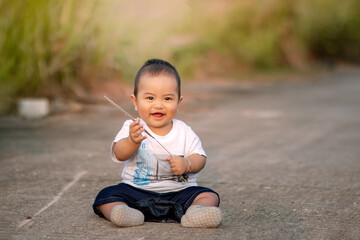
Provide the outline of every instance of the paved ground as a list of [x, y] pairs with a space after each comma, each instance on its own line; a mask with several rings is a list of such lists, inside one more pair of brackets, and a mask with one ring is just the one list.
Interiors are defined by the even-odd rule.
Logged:
[[[221, 207], [224, 214], [223, 224], [218, 229], [186, 229], [177, 224], [146, 223], [142, 226], [120, 229], [94, 215], [91, 208], [92, 201], [101, 188], [119, 182], [122, 165], [117, 165], [110, 160], [108, 154], [110, 143], [125, 117], [116, 109], [106, 104], [91, 107], [81, 114], [57, 114], [43, 120], [27, 121], [13, 117], [0, 117], [0, 200], [1, 206], [0, 237], [16, 239], [230, 239], [360, 239], [360, 70], [343, 70], [323, 75], [315, 80], [257, 86], [247, 86], [242, 84], [194, 85], [185, 89], [188, 93], [178, 117], [188, 122], [201, 138], [209, 157], [207, 166], [199, 176], [199, 184], [215, 189], [222, 197]], [[122, 104], [129, 110], [133, 109], [128, 102]]]

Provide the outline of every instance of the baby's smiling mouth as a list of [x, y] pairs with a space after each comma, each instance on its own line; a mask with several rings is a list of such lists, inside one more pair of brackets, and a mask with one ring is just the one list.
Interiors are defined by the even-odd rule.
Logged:
[[156, 118], [162, 118], [165, 114], [164, 113], [156, 112], [155, 113], [151, 113], [152, 116]]

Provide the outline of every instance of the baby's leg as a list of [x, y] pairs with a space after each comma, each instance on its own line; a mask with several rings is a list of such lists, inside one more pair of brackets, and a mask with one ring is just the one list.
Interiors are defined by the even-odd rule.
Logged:
[[142, 225], [144, 222], [144, 217], [143, 213], [136, 209], [128, 207], [125, 203], [121, 202], [111, 202], [113, 203], [109, 203], [98, 206], [98, 209], [102, 212], [106, 219], [110, 221], [115, 225], [121, 227]]
[[209, 192], [205, 192], [198, 195], [193, 202], [181, 219], [181, 225], [184, 227], [217, 227], [221, 222], [222, 218], [222, 214], [221, 210], [217, 207], [219, 203], [219, 198], [215, 193]]
[[111, 212], [113, 208], [114, 207], [118, 205], [126, 205], [125, 203], [121, 202], [111, 202], [113, 203], [102, 204], [104, 205], [99, 205], [98, 208], [100, 210], [107, 220], [111, 221]]
[[191, 206], [195, 205], [206, 206], [213, 206], [217, 207], [219, 204], [219, 198], [217, 195], [217, 194], [210, 192], [204, 192], [200, 194], [194, 199], [194, 200]]

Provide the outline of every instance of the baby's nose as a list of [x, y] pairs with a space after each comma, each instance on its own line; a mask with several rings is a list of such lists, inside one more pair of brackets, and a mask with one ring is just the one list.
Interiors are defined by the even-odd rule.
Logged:
[[155, 103], [155, 107], [158, 108], [163, 108], [163, 102], [161, 101], [156, 101]]

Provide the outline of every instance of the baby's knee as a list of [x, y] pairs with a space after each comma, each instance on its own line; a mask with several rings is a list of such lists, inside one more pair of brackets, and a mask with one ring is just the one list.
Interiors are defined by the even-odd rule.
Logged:
[[218, 206], [219, 204], [219, 196], [217, 194], [210, 192], [207, 193], [209, 198], [214, 202], [214, 205]]
[[208, 205], [217, 206], [219, 205], [219, 198], [217, 194], [212, 192], [204, 192], [200, 194], [195, 198], [194, 202], [196, 202], [198, 200], [202, 199], [206, 199], [206, 201], [210, 204]]

